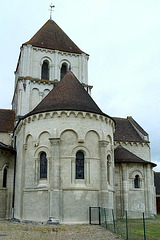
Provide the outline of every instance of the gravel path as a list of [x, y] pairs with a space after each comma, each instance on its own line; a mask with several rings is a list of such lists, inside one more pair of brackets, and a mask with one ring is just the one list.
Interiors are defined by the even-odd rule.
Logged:
[[115, 234], [108, 231], [100, 226], [94, 225], [59, 225], [55, 226], [41, 225], [21, 224], [18, 224], [7, 221], [0, 221], [0, 240], [116, 240], [120, 240], [121, 238]]

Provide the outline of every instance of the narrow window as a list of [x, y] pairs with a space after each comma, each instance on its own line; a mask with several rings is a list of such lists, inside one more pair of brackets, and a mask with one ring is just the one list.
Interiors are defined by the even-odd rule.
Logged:
[[78, 151], [76, 155], [76, 179], [84, 179], [84, 153], [80, 151]]
[[62, 64], [61, 69], [61, 81], [62, 79], [67, 72], [67, 68], [66, 64]]
[[44, 152], [43, 151], [40, 155], [40, 179], [46, 179], [47, 177], [47, 162], [46, 153]]
[[41, 79], [49, 80], [49, 65], [48, 61], [45, 60], [42, 65], [41, 75]]
[[107, 157], [107, 180], [110, 185], [110, 167], [111, 161], [111, 157], [109, 154]]
[[134, 181], [134, 188], [140, 188], [140, 179], [139, 175], [136, 175]]
[[3, 187], [6, 188], [7, 186], [7, 168], [5, 166], [3, 173]]

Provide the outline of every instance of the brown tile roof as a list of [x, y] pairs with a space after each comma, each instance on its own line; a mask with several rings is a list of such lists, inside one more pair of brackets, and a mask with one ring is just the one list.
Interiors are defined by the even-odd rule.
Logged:
[[53, 20], [48, 20], [33, 37], [27, 42], [22, 45], [24, 45], [29, 44], [36, 47], [45, 48], [54, 50], [58, 50], [66, 52], [76, 53], [79, 54], [84, 53], [78, 47], [66, 34]]
[[129, 116], [126, 118], [130, 121], [133, 126], [137, 128], [137, 130], [145, 136], [148, 136], [147, 132], [134, 120], [131, 116]]
[[103, 113], [97, 105], [78, 80], [72, 72], [68, 72], [63, 78], [50, 92], [35, 108], [35, 109], [25, 116], [24, 117], [38, 113], [51, 111], [66, 110], [89, 112], [107, 116], [107, 115]]
[[154, 182], [156, 189], [156, 194], [160, 194], [160, 172], [154, 172]]
[[120, 145], [119, 146], [115, 148], [114, 153], [115, 163], [137, 163], [148, 164], [152, 164], [154, 168], [157, 165], [151, 162], [146, 161], [140, 158], [131, 152]]
[[10, 146], [3, 144], [5, 143], [0, 142], [0, 149], [3, 150], [10, 151], [11, 152], [15, 152], [15, 150]]
[[[140, 135], [137, 132], [131, 123], [129, 118], [121, 118], [113, 117], [116, 123], [116, 127], [114, 135], [114, 139], [115, 141], [130, 142], [148, 142], [148, 140], [146, 140], [142, 139]], [[143, 134], [146, 135], [146, 132], [143, 130], [144, 131]], [[132, 119], [136, 124], [135, 123], [135, 127], [137, 123]], [[142, 129], [140, 126], [138, 127]]]
[[9, 132], [13, 131], [14, 127], [15, 114], [13, 110], [4, 109], [0, 109], [0, 132]]

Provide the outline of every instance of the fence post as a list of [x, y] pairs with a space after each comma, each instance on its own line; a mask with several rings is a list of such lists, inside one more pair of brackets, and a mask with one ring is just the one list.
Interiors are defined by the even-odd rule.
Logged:
[[112, 212], [113, 222], [114, 228], [114, 232], [116, 232], [116, 229], [114, 216], [114, 210], [112, 208]]
[[128, 221], [127, 214], [127, 210], [125, 211], [126, 213], [126, 240], [128, 240]]
[[101, 225], [101, 208], [99, 206], [99, 225]]
[[105, 221], [105, 226], [107, 230], [107, 227], [108, 229], [107, 224], [106, 211], [106, 208], [104, 208]]
[[91, 207], [89, 207], [89, 224], [91, 224]]
[[144, 236], [144, 240], [146, 240], [146, 236], [145, 225], [145, 221], [144, 212], [143, 215], [143, 224]]

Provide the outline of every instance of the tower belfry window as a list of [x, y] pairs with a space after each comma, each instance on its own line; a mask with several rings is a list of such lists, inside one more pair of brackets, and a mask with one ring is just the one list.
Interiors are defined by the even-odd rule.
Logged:
[[42, 65], [41, 74], [41, 79], [49, 80], [49, 64], [47, 60], [45, 60]]
[[80, 151], [78, 151], [76, 155], [76, 179], [84, 179], [84, 153]]
[[62, 64], [61, 69], [61, 81], [62, 79], [67, 72], [67, 65], [66, 64]]

